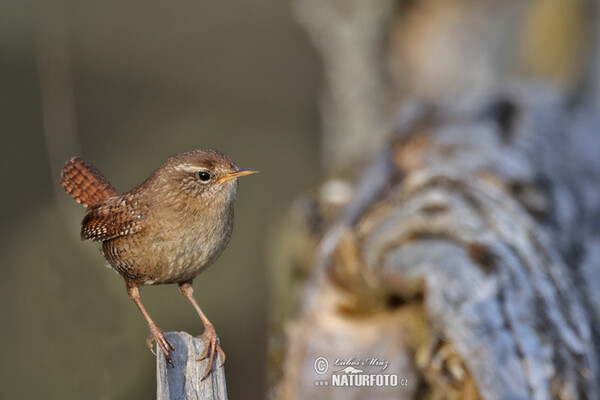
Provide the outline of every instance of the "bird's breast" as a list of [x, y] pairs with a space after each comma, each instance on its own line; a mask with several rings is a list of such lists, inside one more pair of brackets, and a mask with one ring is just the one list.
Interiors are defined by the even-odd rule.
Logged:
[[233, 227], [233, 208], [231, 207], [223, 213], [215, 215], [207, 213], [181, 218], [162, 219], [165, 223], [161, 230], [155, 231], [150, 240], [150, 252], [157, 255], [153, 273], [149, 280], [148, 284], [168, 283], [182, 282], [192, 279], [209, 266], [219, 257], [229, 242]]

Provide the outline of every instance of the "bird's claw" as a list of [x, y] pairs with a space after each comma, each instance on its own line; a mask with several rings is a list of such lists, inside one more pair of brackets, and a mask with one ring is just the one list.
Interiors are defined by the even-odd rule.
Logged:
[[146, 340], [147, 347], [148, 347], [154, 356], [158, 355], [156, 353], [154, 344], [155, 340], [152, 336], [149, 336]]
[[174, 365], [169, 351], [174, 350], [173, 345], [169, 342], [164, 334], [157, 325], [153, 324], [149, 324], [151, 334], [146, 341], [146, 342], [152, 353], [156, 356], [153, 343], [155, 342], [165, 356], [169, 364], [174, 367]]
[[224, 364], [226, 356], [220, 345], [218, 337], [216, 331], [212, 325], [209, 325], [205, 330], [202, 336], [203, 336], [205, 344], [205, 348], [201, 356], [195, 361], [200, 361], [209, 358], [207, 367], [204, 374], [203, 378], [200, 380], [204, 380], [212, 370], [216, 353], [218, 353], [221, 358], [221, 363], [218, 367], [222, 367]]

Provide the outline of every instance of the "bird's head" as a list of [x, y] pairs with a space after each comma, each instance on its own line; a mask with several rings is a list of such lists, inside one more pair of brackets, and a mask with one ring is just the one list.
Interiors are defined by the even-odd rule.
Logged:
[[186, 196], [188, 202], [191, 198], [199, 200], [205, 205], [220, 203], [231, 203], [235, 198], [237, 183], [237, 178], [257, 173], [258, 171], [250, 169], [238, 168], [228, 156], [219, 151], [207, 149], [195, 150], [180, 154], [170, 158], [156, 171], [152, 184], [158, 186], [164, 185], [163, 190], [167, 187], [166, 197], [179, 196], [182, 191]]

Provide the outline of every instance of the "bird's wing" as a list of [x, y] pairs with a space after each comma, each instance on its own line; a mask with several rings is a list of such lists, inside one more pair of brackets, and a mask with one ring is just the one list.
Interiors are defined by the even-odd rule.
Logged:
[[143, 227], [144, 217], [147, 212], [147, 208], [137, 204], [132, 204], [130, 199], [126, 196], [114, 196], [93, 205], [83, 219], [82, 224], [81, 236], [82, 240], [103, 241], [109, 240], [114, 238], [133, 234], [140, 231]]

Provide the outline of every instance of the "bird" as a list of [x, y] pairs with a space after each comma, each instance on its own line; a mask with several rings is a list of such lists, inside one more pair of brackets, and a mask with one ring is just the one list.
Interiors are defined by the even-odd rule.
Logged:
[[137, 306], [148, 323], [150, 334], [147, 343], [150, 349], [154, 341], [172, 366], [171, 352], [174, 348], [143, 306], [140, 296], [140, 289], [145, 285], [177, 284], [181, 293], [191, 302], [203, 323], [205, 348], [199, 359], [210, 358], [202, 380], [212, 370], [215, 357], [218, 352], [224, 364], [225, 356], [214, 327], [194, 298], [192, 285], [194, 278], [217, 260], [229, 242], [233, 228], [237, 178], [257, 173], [256, 170], [237, 167], [229, 157], [220, 151], [209, 149], [197, 149], [171, 157], [140, 185], [123, 194], [119, 194], [99, 170], [91, 164], [79, 157], [72, 157], [63, 168], [60, 183], [67, 193], [87, 209], [81, 224], [81, 239], [101, 242], [101, 252], [111, 268], [124, 278], [128, 295]]

